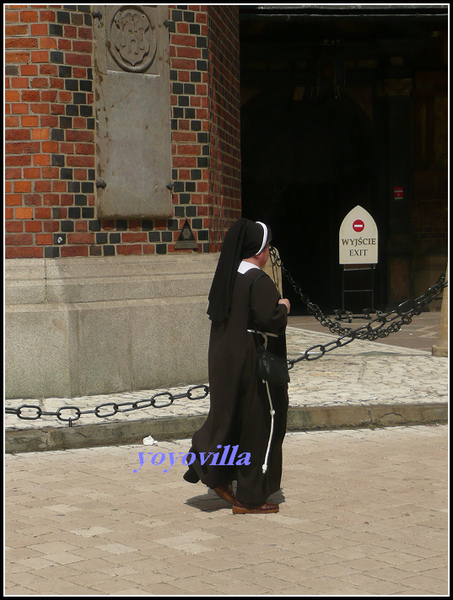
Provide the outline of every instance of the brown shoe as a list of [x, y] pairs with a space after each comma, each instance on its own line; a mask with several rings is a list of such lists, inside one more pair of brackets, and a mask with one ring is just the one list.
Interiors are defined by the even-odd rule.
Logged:
[[238, 507], [242, 506], [241, 504], [237, 499], [232, 490], [229, 486], [219, 486], [214, 489], [215, 493], [221, 498], [229, 503], [233, 505], [233, 507]]
[[234, 505], [232, 510], [234, 514], [262, 514], [275, 513], [279, 512], [279, 505], [275, 503], [265, 503], [262, 505], [244, 505], [240, 504], [240, 506]]

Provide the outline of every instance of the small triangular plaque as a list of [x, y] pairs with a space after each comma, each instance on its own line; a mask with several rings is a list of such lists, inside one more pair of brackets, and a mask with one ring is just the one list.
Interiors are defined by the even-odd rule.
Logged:
[[190, 248], [191, 249], [198, 249], [198, 245], [196, 241], [187, 219], [186, 219], [177, 242], [174, 249]]

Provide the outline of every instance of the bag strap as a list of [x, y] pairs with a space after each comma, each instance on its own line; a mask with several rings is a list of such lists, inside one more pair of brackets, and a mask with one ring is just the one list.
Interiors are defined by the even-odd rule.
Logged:
[[257, 348], [258, 347], [263, 345], [259, 340], [257, 332], [256, 327], [253, 320], [251, 306], [251, 295], [252, 289], [255, 284], [259, 279], [265, 275], [265, 273], [264, 272], [260, 272], [253, 280], [249, 290], [249, 312], [251, 324], [253, 329], [253, 333]]

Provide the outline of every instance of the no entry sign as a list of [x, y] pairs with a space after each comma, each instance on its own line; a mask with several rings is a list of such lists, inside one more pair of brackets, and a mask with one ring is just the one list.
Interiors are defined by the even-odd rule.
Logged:
[[348, 213], [341, 224], [339, 236], [339, 260], [340, 264], [374, 264], [378, 262], [378, 233], [376, 224], [372, 216], [361, 206], [358, 205]]
[[357, 219], [353, 222], [352, 227], [355, 232], [362, 232], [364, 229], [365, 225], [362, 219]]

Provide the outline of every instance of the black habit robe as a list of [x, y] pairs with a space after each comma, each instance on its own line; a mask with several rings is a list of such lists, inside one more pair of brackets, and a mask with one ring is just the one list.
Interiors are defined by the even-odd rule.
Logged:
[[[252, 328], [251, 316], [257, 330], [273, 333], [279, 337], [268, 337], [268, 350], [286, 358], [286, 345], [285, 332], [287, 320], [287, 307], [278, 303], [280, 295], [272, 279], [258, 267], [254, 266], [244, 273], [236, 272], [229, 315], [224, 321], [213, 321], [211, 328], [209, 351], [210, 410], [205, 423], [193, 436], [191, 451], [197, 456], [184, 477], [193, 484], [199, 480], [211, 488], [237, 481], [236, 496], [241, 503], [262, 505], [271, 494], [280, 489], [282, 470], [282, 445], [286, 430], [288, 403], [288, 387], [268, 384], [274, 411], [274, 426], [266, 472], [262, 471], [271, 430], [271, 411], [266, 385], [257, 377], [255, 340], [253, 334], [247, 331]], [[222, 453], [228, 445], [232, 448], [238, 444], [236, 459], [243, 453], [250, 453], [250, 464], [237, 465], [238, 459], [232, 466], [208, 464], [213, 461], [208, 460], [201, 464], [198, 453]]]

